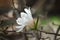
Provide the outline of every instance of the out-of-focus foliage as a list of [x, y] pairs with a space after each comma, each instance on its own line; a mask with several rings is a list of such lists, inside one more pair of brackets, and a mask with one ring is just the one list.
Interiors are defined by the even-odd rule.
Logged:
[[31, 28], [31, 30], [38, 30], [38, 28], [39, 18], [38, 16], [36, 21], [34, 21], [34, 28]]
[[43, 25], [47, 25], [48, 21], [46, 20], [41, 20], [41, 24]]
[[38, 17], [36, 22], [34, 26], [35, 28], [35, 30], [39, 29], [36, 27], [38, 27], [39, 17]]
[[50, 21], [54, 22], [54, 24], [60, 25], [60, 18], [55, 16], [54, 16], [50, 18]]

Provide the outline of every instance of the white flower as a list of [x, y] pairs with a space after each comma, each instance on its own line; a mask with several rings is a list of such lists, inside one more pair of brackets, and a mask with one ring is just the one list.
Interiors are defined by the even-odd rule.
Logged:
[[28, 25], [29, 21], [33, 20], [31, 12], [30, 7], [28, 9], [26, 8], [23, 10], [27, 13], [21, 12], [20, 15], [21, 13], [21, 17], [17, 18], [17, 20], [16, 21], [19, 26], [16, 26], [17, 30], [18, 28], [17, 32], [18, 32], [22, 31], [25, 26]]

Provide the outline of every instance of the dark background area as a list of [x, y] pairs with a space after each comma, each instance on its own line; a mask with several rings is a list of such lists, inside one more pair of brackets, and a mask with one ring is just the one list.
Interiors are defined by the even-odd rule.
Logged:
[[59, 16], [60, 18], [60, 0], [56, 0], [54, 5], [55, 5], [53, 9], [48, 12], [48, 17], [55, 16]]

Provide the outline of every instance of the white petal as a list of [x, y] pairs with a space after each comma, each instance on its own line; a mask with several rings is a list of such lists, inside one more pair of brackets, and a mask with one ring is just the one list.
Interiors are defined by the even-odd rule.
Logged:
[[32, 18], [33, 20], [32, 15], [24, 13], [25, 12], [21, 12], [21, 17], [24, 21], [25, 25], [29, 20], [32, 20]]
[[22, 28], [18, 30], [15, 32], [20, 32], [24, 29]]
[[27, 19], [29, 20], [33, 20], [33, 17], [30, 15], [29, 14]]
[[23, 25], [24, 20], [22, 18], [18, 18], [16, 21], [18, 25]]
[[23, 17], [27, 17], [27, 14], [23, 12], [19, 13], [21, 14], [21, 19]]
[[29, 21], [24, 17], [22, 18], [18, 18], [16, 21], [18, 25], [27, 25], [27, 21]]
[[16, 26], [16, 28], [24, 28], [25, 26], [26, 25], [22, 25], [20, 26]]
[[31, 11], [29, 6], [28, 10], [27, 8], [24, 9], [27, 14], [27, 18], [28, 20], [32, 20], [33, 19], [32, 16]]
[[18, 32], [22, 31], [25, 26], [26, 25], [21, 25], [23, 26], [17, 26], [15, 27], [19, 30], [15, 31]]
[[28, 10], [26, 7], [24, 10], [27, 14], [31, 14], [31, 11], [29, 6]]

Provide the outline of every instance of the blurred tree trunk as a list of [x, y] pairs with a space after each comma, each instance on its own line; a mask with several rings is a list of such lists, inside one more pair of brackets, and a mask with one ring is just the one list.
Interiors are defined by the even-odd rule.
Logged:
[[11, 0], [0, 0], [0, 8], [10, 8], [11, 6]]
[[25, 6], [26, 6], [25, 3], [26, 5], [25, 0], [13, 0], [14, 2], [14, 4], [15, 8], [16, 8], [21, 11], [21, 9], [22, 11]]
[[35, 4], [32, 8], [33, 15], [37, 16], [40, 15], [44, 16], [46, 19], [48, 12], [48, 11], [52, 10], [54, 6], [55, 0], [40, 0], [36, 3]]

